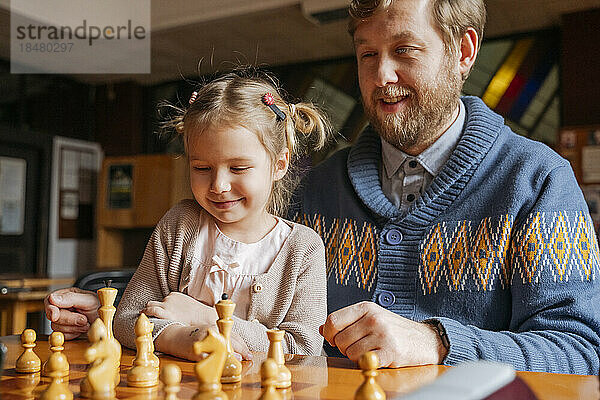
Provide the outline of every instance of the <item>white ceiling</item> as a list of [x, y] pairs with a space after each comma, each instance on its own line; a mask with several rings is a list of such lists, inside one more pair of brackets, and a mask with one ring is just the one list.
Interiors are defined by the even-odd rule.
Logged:
[[[81, 75], [76, 78], [89, 82], [104, 82], [114, 80], [133, 79], [142, 84], [147, 84], [176, 79], [182, 76], [194, 76], [219, 69], [226, 69], [229, 62], [268, 65], [283, 65], [292, 63], [352, 56], [352, 49], [344, 20], [322, 25], [313, 24], [303, 13], [303, 7], [338, 8], [345, 0], [151, 0], [152, 30], [151, 44], [152, 50], [152, 75]], [[486, 32], [488, 38], [536, 30], [559, 25], [561, 14], [600, 7], [600, 0], [487, 0], [488, 20]], [[0, 58], [9, 59], [10, 51], [10, 15], [9, 0], [0, 0]]]

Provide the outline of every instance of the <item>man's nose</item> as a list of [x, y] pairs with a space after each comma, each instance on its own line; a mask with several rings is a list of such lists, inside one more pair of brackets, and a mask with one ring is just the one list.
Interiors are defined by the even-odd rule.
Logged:
[[396, 70], [396, 65], [393, 60], [388, 57], [381, 57], [378, 62], [376, 74], [376, 84], [380, 87], [384, 87], [389, 84], [394, 84], [398, 82], [398, 76]]

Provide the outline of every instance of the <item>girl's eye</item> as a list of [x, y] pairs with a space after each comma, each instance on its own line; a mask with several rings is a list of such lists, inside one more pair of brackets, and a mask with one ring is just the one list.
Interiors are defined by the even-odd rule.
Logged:
[[250, 167], [231, 167], [231, 170], [234, 172], [242, 172], [246, 171], [250, 169]]
[[210, 170], [210, 168], [208, 167], [195, 166], [192, 168], [196, 171], [201, 172], [206, 172]]

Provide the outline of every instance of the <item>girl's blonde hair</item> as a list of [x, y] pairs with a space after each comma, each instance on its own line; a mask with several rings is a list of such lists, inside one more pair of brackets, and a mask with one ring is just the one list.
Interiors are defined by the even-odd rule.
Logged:
[[[274, 183], [267, 205], [267, 211], [276, 215], [285, 216], [292, 193], [297, 183], [297, 174], [293, 169], [295, 160], [313, 150], [321, 149], [327, 142], [331, 129], [326, 115], [311, 103], [301, 102], [294, 104], [286, 102], [276, 79], [268, 73], [251, 67], [244, 67], [225, 74], [198, 87], [195, 91], [195, 98], [187, 108], [170, 107], [176, 110], [176, 115], [163, 124], [163, 128], [170, 129], [175, 128], [176, 132], [182, 135], [186, 155], [191, 136], [209, 133], [212, 126], [241, 126], [256, 134], [271, 160], [274, 163], [285, 148], [289, 150], [291, 170], [281, 179]], [[282, 121], [271, 108], [264, 104], [262, 98], [267, 92], [273, 96], [274, 103], [286, 117]]]

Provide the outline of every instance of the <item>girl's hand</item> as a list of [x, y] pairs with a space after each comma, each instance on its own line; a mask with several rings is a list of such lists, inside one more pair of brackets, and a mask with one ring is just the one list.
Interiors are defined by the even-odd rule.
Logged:
[[[199, 361], [204, 356], [196, 355], [193, 350], [193, 343], [206, 337], [208, 326], [183, 326], [174, 324], [165, 328], [155, 340], [155, 350], [193, 361]], [[237, 357], [244, 360], [252, 360], [252, 355], [243, 340], [238, 335], [232, 335], [231, 340], [232, 346], [236, 356]]]
[[244, 340], [235, 332], [231, 332], [230, 339], [231, 343], [234, 353], [238, 359], [247, 360], [252, 360], [252, 354]]
[[176, 321], [189, 325], [198, 326], [205, 326], [216, 327], [216, 322], [218, 316], [214, 308], [206, 305], [189, 296], [179, 292], [172, 292], [161, 301], [149, 301], [146, 306], [141, 312], [145, 313], [148, 316]]

